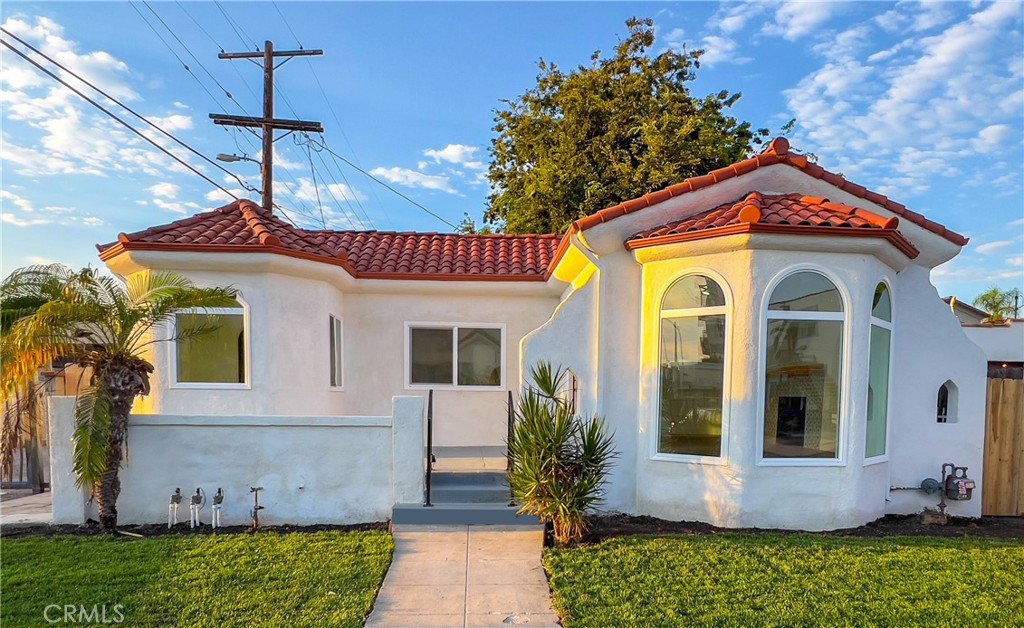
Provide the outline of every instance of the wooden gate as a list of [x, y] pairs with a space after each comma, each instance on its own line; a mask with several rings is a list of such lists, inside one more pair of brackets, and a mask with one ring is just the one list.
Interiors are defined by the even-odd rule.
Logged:
[[1024, 380], [1004, 379], [989, 379], [987, 389], [986, 426], [982, 507], [983, 515], [1009, 516], [1024, 515]]

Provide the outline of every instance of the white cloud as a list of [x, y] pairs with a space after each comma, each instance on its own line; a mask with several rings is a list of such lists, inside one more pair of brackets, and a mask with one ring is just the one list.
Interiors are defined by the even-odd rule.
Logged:
[[774, 21], [765, 25], [761, 32], [771, 35], [778, 35], [790, 41], [795, 41], [814, 32], [842, 8], [841, 3], [821, 2], [808, 2], [797, 0], [786, 0], [778, 4], [774, 16]]
[[395, 167], [389, 168], [377, 167], [370, 171], [370, 174], [396, 184], [408, 187], [436, 190], [452, 194], [458, 193], [452, 186], [448, 177], [441, 175], [429, 175], [412, 170]]
[[705, 24], [705, 29], [709, 31], [717, 31], [728, 35], [743, 30], [749, 21], [770, 8], [770, 4], [759, 0], [748, 0], [747, 2], [723, 3], [721, 7]]
[[[232, 202], [236, 199], [221, 189], [213, 189], [204, 195], [205, 200], [212, 203], [222, 203], [226, 204]], [[247, 198], [248, 192], [240, 188], [230, 188], [228, 191], [240, 199]]]
[[288, 190], [296, 200], [315, 202], [319, 199], [320, 203], [327, 203], [336, 200], [340, 202], [347, 201], [366, 200], [366, 196], [346, 184], [336, 183], [325, 184], [319, 181], [315, 187], [309, 178], [299, 177], [298, 182], [298, 187]]
[[423, 151], [424, 156], [433, 158], [437, 164], [443, 161], [464, 166], [473, 169], [482, 169], [486, 167], [484, 163], [474, 159], [476, 154], [479, 150], [478, 147], [459, 144], [448, 144], [444, 149], [428, 149]]
[[663, 36], [662, 35], [666, 48], [674, 50], [679, 50], [686, 46], [687, 42], [684, 29], [676, 27]]
[[149, 191], [155, 196], [171, 199], [176, 199], [181, 189], [178, 185], [168, 182], [162, 182], [146, 188]]
[[198, 212], [203, 210], [204, 208], [196, 203], [192, 202], [178, 201], [170, 201], [155, 197], [152, 201], [153, 204], [163, 210], [178, 214], [187, 215]]
[[[2, 159], [13, 172], [32, 177], [74, 174], [106, 176], [112, 173], [127, 175], [145, 174], [156, 177], [187, 170], [114, 121], [104, 115], [66, 88], [48, 78], [43, 80], [31, 79], [28, 73], [37, 73], [29, 64], [14, 54], [0, 56], [0, 107], [4, 129]], [[80, 50], [77, 43], [65, 37], [63, 27], [49, 18], [9, 17], [3, 26], [81, 76], [123, 102], [141, 100], [129, 82], [130, 70], [124, 62], [101, 50]], [[192, 118], [181, 113], [166, 116], [148, 115], [149, 119], [171, 132], [192, 129]], [[141, 124], [135, 124], [143, 133], [175, 154], [186, 155], [182, 149], [157, 132]], [[68, 73], [54, 70], [73, 86], [79, 82]], [[138, 107], [145, 116], [145, 108]]]
[[174, 107], [181, 109], [190, 109], [189, 105], [179, 101], [175, 101], [172, 103]]
[[1011, 266], [1018, 267], [1024, 267], [1024, 256], [1015, 256], [1006, 259], [1006, 263]]
[[[936, 177], [966, 176], [962, 170], [977, 167], [971, 160], [982, 156], [989, 163], [1004, 154], [1008, 160], [1020, 142], [1020, 112], [1024, 104], [1024, 94], [1021, 90], [1023, 66], [1009, 50], [1019, 50], [1022, 45], [1019, 3], [982, 4], [981, 9], [934, 35], [913, 37], [864, 59], [864, 24], [854, 25], [836, 37], [845, 44], [833, 47], [817, 46], [813, 49], [822, 57], [822, 64], [785, 93], [790, 113], [800, 124], [792, 139], [795, 145], [818, 156], [823, 162], [857, 180], [873, 182], [880, 192], [903, 198], [928, 191]], [[1009, 173], [999, 185], [1011, 192], [1020, 190], [1020, 177]], [[867, 24], [895, 18], [880, 16]]]
[[1013, 245], [1013, 241], [1004, 240], [1000, 241], [995, 241], [982, 244], [975, 247], [975, 251], [980, 254], [987, 254], [992, 253]]
[[735, 40], [727, 37], [715, 35], [709, 35], [702, 38], [700, 47], [704, 50], [704, 54], [700, 59], [702, 65], [712, 67], [718, 64], [723, 63], [743, 64], [753, 60], [750, 58], [737, 55], [738, 46]]
[[[8, 201], [24, 212], [28, 212], [30, 213], [34, 211], [33, 207], [30, 201], [16, 194], [7, 190], [0, 190], [0, 200], [4, 201]], [[0, 203], [0, 206], [6, 205], [6, 203]]]

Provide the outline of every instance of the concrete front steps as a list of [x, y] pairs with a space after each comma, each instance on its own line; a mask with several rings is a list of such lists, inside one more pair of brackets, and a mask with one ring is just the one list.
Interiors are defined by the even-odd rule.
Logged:
[[393, 509], [392, 523], [398, 525], [497, 525], [510, 526], [539, 525], [539, 520], [533, 516], [516, 516], [517, 506], [509, 506], [510, 496], [505, 472], [480, 470], [476, 471], [436, 471], [432, 474], [431, 491], [432, 506], [428, 507], [421, 503], [396, 504]]

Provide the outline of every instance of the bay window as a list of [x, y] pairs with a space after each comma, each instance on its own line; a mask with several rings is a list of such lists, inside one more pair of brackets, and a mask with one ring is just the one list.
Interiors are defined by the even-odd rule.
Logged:
[[695, 275], [678, 279], [665, 294], [660, 311], [660, 372], [658, 453], [717, 457], [721, 456], [722, 442], [726, 305], [723, 291], [715, 281], [705, 276]]
[[843, 352], [844, 309], [839, 291], [831, 281], [817, 272], [801, 271], [788, 276], [776, 286], [771, 295], [767, 315], [762, 459], [839, 459], [841, 367]]

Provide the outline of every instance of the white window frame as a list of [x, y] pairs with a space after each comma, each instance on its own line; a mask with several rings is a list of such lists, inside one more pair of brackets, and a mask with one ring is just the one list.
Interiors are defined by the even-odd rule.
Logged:
[[[334, 391], [343, 392], [345, 383], [344, 370], [345, 361], [344, 356], [344, 327], [343, 318], [332, 313], [329, 316], [329, 324], [334, 334], [334, 342], [332, 346], [330, 342], [332, 337], [328, 336], [328, 386], [329, 390]], [[331, 369], [331, 354], [334, 353], [334, 366], [338, 383], [336, 384], [330, 381]]]
[[244, 339], [243, 354], [245, 383], [210, 382], [177, 382], [178, 341], [167, 342], [169, 355], [168, 359], [170, 384], [170, 389], [230, 390], [252, 390], [251, 358], [252, 340], [250, 325], [249, 305], [239, 296], [235, 297], [241, 307], [219, 308], [194, 308], [178, 310], [172, 316], [169, 323], [169, 338], [174, 338], [176, 333], [177, 315], [182, 314], [222, 314], [237, 315], [240, 310], [243, 318], [243, 331]]
[[[405, 390], [429, 390], [501, 391], [506, 389], [507, 370], [506, 365], [506, 344], [507, 340], [506, 325], [501, 323], [444, 322], [405, 321], [404, 326], [404, 362], [403, 366]], [[498, 386], [474, 386], [458, 384], [458, 332], [459, 328], [486, 329], [495, 329], [500, 331], [501, 338], [500, 349], [500, 381]], [[450, 329], [453, 336], [452, 359], [452, 384], [427, 384], [411, 382], [411, 333], [413, 328], [418, 329]]]
[[[872, 290], [877, 289], [877, 284], [883, 284], [888, 292], [890, 303], [890, 322], [876, 317], [871, 313], [871, 300], [868, 301], [868, 311], [870, 315], [869, 330], [867, 339], [868, 353], [868, 366], [870, 370], [870, 351], [871, 327], [876, 326], [889, 330], [889, 361], [887, 375], [887, 390], [885, 449], [882, 454], [868, 457], [867, 452], [866, 424], [867, 416], [865, 411], [865, 433], [864, 452], [865, 456], [864, 467], [881, 463], [888, 462], [888, 453], [891, 437], [891, 420], [893, 383], [893, 349], [895, 342], [895, 333], [893, 321], [895, 320], [896, 306], [892, 287], [888, 280], [884, 278], [877, 282]], [[867, 407], [865, 395], [865, 408]]]
[[[755, 421], [755, 447], [756, 465], [760, 467], [843, 467], [847, 465], [848, 438], [851, 394], [844, 394], [849, 388], [851, 358], [849, 349], [851, 345], [850, 305], [852, 301], [844, 283], [829, 270], [819, 265], [804, 264], [787, 268], [779, 273], [770, 281], [761, 295], [762, 303], [760, 307], [757, 384], [757, 413]], [[786, 320], [839, 321], [843, 324], [840, 367], [842, 371], [838, 387], [840, 395], [838, 408], [839, 416], [839, 432], [837, 436], [837, 458], [764, 458], [764, 435], [766, 376], [766, 365], [768, 349], [768, 320]], [[842, 308], [842, 312], [800, 312], [769, 310], [772, 294], [781, 282], [790, 276], [802, 272], [813, 272], [821, 275], [830, 281], [839, 293]]]
[[[730, 286], [721, 274], [709, 268], [689, 267], [686, 271], [670, 278], [656, 296], [652, 309], [651, 324], [656, 333], [650, 334], [655, 365], [651, 373], [650, 388], [655, 392], [648, 417], [648, 431], [651, 435], [650, 459], [654, 461], [716, 465], [729, 465], [729, 447], [731, 428], [733, 342], [732, 338], [733, 322], [733, 300]], [[722, 430], [720, 456], [660, 452], [661, 372], [660, 364], [661, 322], [664, 317], [697, 315], [698, 313], [711, 315], [720, 314], [725, 315], [723, 369]], [[717, 283], [725, 298], [725, 305], [705, 308], [689, 308], [666, 310], [660, 309], [668, 292], [678, 281], [690, 276], [705, 276]]]

